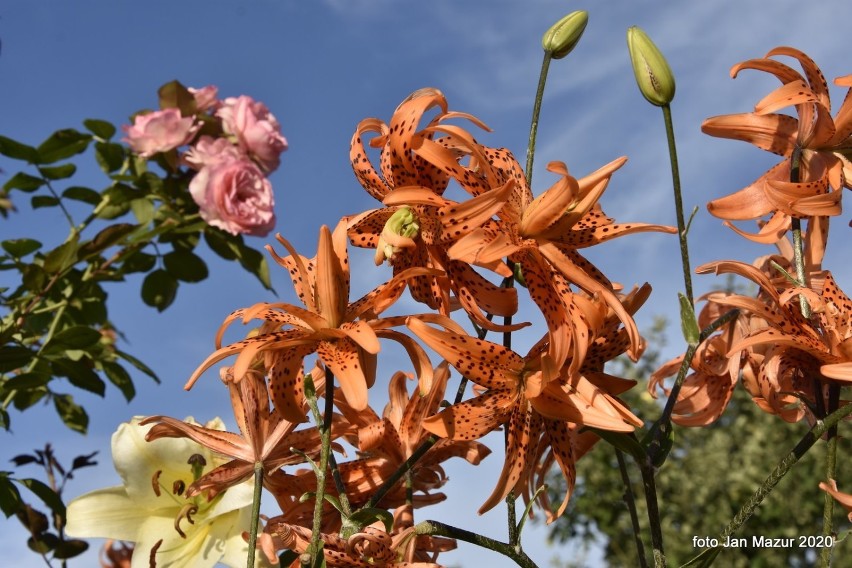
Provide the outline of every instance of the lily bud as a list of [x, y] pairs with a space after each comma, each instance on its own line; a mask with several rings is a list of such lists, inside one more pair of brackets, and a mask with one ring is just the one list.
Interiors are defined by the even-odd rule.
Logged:
[[627, 32], [627, 44], [636, 80], [642, 94], [649, 102], [657, 106], [664, 106], [671, 102], [675, 93], [675, 81], [671, 70], [665, 58], [645, 32], [636, 26], [631, 26]]
[[546, 31], [542, 38], [542, 46], [545, 52], [550, 53], [552, 59], [560, 59], [568, 55], [578, 43], [583, 33], [588, 22], [588, 12], [582, 10], [573, 12], [564, 17], [557, 22]]
[[378, 240], [374, 261], [377, 266], [386, 259], [391, 260], [393, 256], [404, 248], [410, 248], [416, 246], [413, 239], [419, 234], [419, 225], [417, 217], [409, 207], [403, 207], [398, 210], [388, 219]]

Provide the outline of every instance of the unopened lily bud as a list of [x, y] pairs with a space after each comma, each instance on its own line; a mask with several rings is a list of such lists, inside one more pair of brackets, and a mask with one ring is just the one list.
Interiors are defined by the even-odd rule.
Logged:
[[627, 44], [634, 72], [640, 91], [647, 100], [657, 106], [664, 106], [671, 102], [675, 93], [675, 81], [671, 70], [665, 58], [645, 32], [636, 26], [631, 26], [627, 32]]
[[378, 240], [374, 261], [377, 266], [386, 259], [390, 259], [403, 248], [415, 247], [414, 239], [419, 233], [419, 222], [413, 211], [408, 207], [401, 207], [388, 219]]
[[544, 50], [550, 54], [552, 59], [559, 59], [568, 55], [578, 43], [583, 33], [588, 22], [588, 12], [582, 10], [573, 12], [561, 19], [548, 29], [543, 36], [542, 41], [542, 46]]

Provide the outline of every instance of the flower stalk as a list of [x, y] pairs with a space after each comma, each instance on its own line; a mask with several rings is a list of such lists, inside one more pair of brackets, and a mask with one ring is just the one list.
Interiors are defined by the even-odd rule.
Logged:
[[263, 483], [263, 463], [259, 461], [254, 464], [254, 488], [251, 515], [251, 523], [249, 532], [248, 547], [248, 554], [246, 564], [247, 568], [254, 568], [256, 555], [256, 546], [259, 527], [260, 508], [262, 495]]
[[442, 536], [452, 538], [473, 544], [499, 553], [509, 558], [522, 568], [537, 568], [536, 564], [521, 550], [513, 546], [470, 531], [435, 521], [429, 520], [415, 524], [415, 533], [421, 535]]

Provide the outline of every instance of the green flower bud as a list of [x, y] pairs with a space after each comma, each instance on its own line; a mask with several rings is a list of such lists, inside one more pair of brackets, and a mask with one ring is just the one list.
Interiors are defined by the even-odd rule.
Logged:
[[552, 59], [560, 59], [566, 56], [572, 51], [579, 41], [588, 22], [588, 12], [582, 10], [573, 12], [558, 21], [546, 31], [542, 38], [542, 46], [544, 50], [550, 54]]
[[675, 93], [675, 81], [671, 70], [665, 58], [645, 32], [636, 26], [631, 26], [627, 32], [627, 44], [636, 80], [642, 94], [649, 102], [657, 106], [664, 106], [671, 102]]
[[418, 236], [420, 227], [417, 217], [409, 207], [401, 207], [388, 219], [378, 240], [374, 261], [377, 266], [386, 259], [390, 260], [404, 248], [415, 246], [413, 240]]

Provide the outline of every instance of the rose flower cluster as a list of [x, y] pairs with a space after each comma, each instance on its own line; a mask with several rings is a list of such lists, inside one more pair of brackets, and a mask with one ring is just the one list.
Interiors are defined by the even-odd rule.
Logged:
[[[576, 461], [598, 441], [597, 430], [628, 433], [643, 424], [618, 397], [635, 383], [604, 372], [605, 363], [625, 353], [636, 360], [645, 346], [632, 317], [651, 294], [647, 283], [626, 292], [583, 256], [581, 250], [623, 235], [648, 231], [675, 233], [670, 227], [637, 223], [621, 224], [606, 216], [598, 202], [614, 174], [627, 160], [622, 157], [578, 179], [559, 161], [547, 166], [557, 180], [536, 198], [518, 162], [508, 150], [480, 145], [467, 127], [488, 128], [470, 114], [450, 111], [444, 95], [436, 89], [420, 89], [402, 101], [387, 123], [374, 117], [360, 122], [353, 137], [349, 158], [358, 181], [381, 205], [320, 229], [316, 255], [304, 256], [279, 234], [279, 248], [267, 247], [274, 260], [290, 275], [299, 303], [259, 303], [231, 313], [216, 336], [216, 349], [188, 380], [189, 389], [208, 368], [233, 357], [219, 375], [230, 392], [239, 433], [233, 433], [163, 416], [147, 417], [141, 424], [149, 441], [192, 440], [222, 458], [187, 485], [176, 499], [221, 499], [256, 475], [281, 507], [282, 515], [267, 519], [258, 546], [271, 564], [283, 550], [304, 554], [311, 545], [313, 520], [319, 517], [323, 552], [328, 566], [437, 566], [437, 554], [456, 546], [453, 540], [416, 533], [413, 510], [444, 500], [444, 461], [457, 456], [475, 465], [492, 452], [479, 439], [501, 427], [505, 433], [504, 464], [493, 491], [478, 511], [490, 510], [510, 493], [538, 501], [550, 521], [563, 514], [576, 480]], [[278, 165], [261, 141], [279, 140], [270, 116], [245, 100], [226, 100], [213, 111], [222, 122], [224, 137], [199, 136], [182, 160], [199, 170], [190, 187], [202, 210], [230, 195], [235, 185], [223, 182], [233, 170], [254, 168], [259, 176]], [[548, 328], [525, 354], [484, 338], [490, 331], [506, 334], [531, 324], [510, 320], [518, 308], [519, 294], [528, 294]], [[374, 249], [376, 265], [389, 264], [390, 278], [357, 300], [350, 299], [349, 246]], [[403, 346], [411, 368], [380, 379], [378, 354], [387, 339]], [[551, 466], [558, 467], [568, 484], [563, 502], [553, 507], [538, 489]], [[421, 314], [385, 315], [407, 290], [423, 307]], [[192, 121], [175, 116], [171, 126], [154, 130], [175, 130], [174, 145], [193, 139]], [[236, 321], [255, 327], [244, 339], [223, 345], [224, 332]], [[378, 383], [391, 400], [380, 414], [371, 408], [368, 391]], [[453, 370], [474, 389], [448, 389]], [[236, 228], [237, 220], [207, 212], [207, 220]], [[354, 460], [338, 461], [344, 442], [358, 450]], [[475, 324], [474, 336], [450, 316], [455, 313]], [[262, 215], [264, 209], [247, 197], [240, 202]], [[464, 198], [458, 201], [444, 195], [451, 186]], [[332, 438], [331, 453], [323, 450], [322, 435]], [[149, 547], [138, 552], [154, 558], [159, 552]], [[435, 366], [427, 348], [444, 360]], [[254, 226], [259, 233], [267, 226], [259, 217]], [[320, 475], [328, 462], [334, 476]], [[301, 427], [313, 415], [317, 426]], [[281, 468], [307, 462], [311, 468]], [[133, 127], [143, 131], [155, 118]], [[448, 391], [456, 398], [443, 404]]]
[[[201, 217], [209, 224], [235, 235], [266, 236], [275, 226], [274, 201], [272, 187], [267, 177], [280, 166], [280, 153], [287, 149], [287, 142], [275, 117], [264, 104], [245, 95], [219, 100], [216, 86], [208, 86], [200, 89], [187, 89], [194, 99], [178, 108], [165, 108], [161, 110], [137, 114], [132, 125], [124, 127], [126, 135], [124, 139], [139, 156], [148, 159], [160, 154], [178, 158], [184, 164], [196, 172], [189, 184], [189, 190], [200, 211]], [[177, 156], [177, 149], [187, 145], [189, 149]]]

